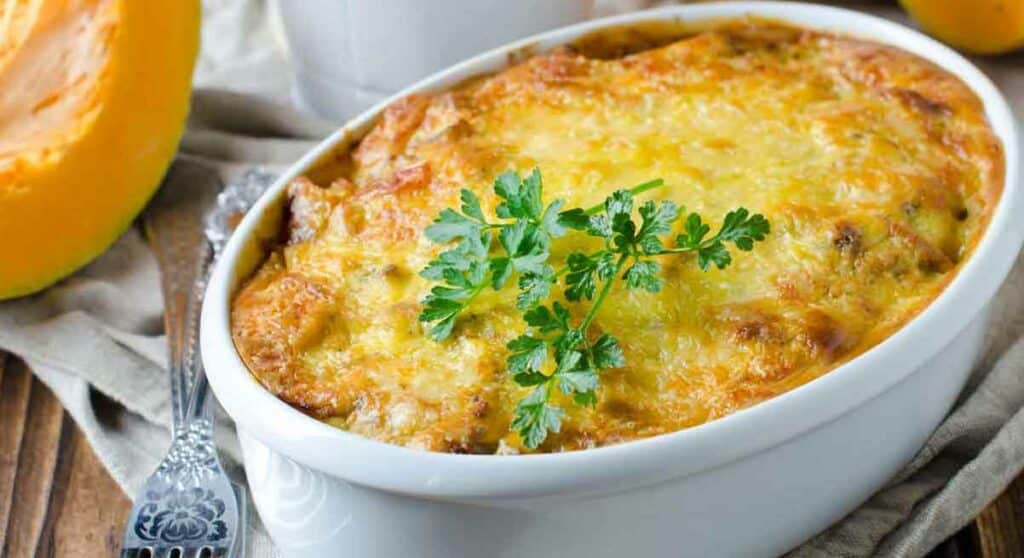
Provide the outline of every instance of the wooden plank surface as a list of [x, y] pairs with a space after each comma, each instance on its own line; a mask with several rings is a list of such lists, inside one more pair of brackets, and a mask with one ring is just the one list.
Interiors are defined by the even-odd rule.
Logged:
[[49, 389], [33, 377], [23, 364], [0, 355], [0, 550], [0, 556], [7, 558], [62, 557], [103, 557], [116, 555], [124, 521], [130, 509], [130, 502], [96, 457], [86, 440]]
[[1006, 490], [999, 498], [988, 506], [978, 517], [973, 525], [973, 533], [977, 540], [977, 545], [981, 556], [996, 558], [1024, 558], [1024, 474], [1021, 474]]

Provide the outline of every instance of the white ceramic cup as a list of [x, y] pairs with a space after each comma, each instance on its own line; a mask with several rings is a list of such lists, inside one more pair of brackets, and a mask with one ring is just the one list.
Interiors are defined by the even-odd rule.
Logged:
[[329, 119], [344, 120], [433, 72], [483, 51], [538, 32], [585, 20], [591, 16], [594, 0], [275, 0], [275, 7], [293, 71], [292, 99], [300, 108]]

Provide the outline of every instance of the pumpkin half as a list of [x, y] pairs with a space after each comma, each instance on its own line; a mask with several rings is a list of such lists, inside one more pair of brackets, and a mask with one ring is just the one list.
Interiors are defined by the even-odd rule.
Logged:
[[31, 293], [54, 283], [100, 254], [126, 229], [156, 189], [175, 152], [187, 115], [193, 66], [199, 42], [199, 0], [0, 0], [0, 259], [0, 299]]
[[1020, 0], [899, 0], [903, 6], [924, 30], [954, 47], [976, 54], [996, 54], [1011, 51], [1024, 45], [1024, 3]]

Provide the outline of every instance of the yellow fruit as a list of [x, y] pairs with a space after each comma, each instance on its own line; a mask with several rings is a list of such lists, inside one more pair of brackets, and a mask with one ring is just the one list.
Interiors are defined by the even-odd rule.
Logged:
[[198, 0], [0, 0], [0, 300], [40, 290], [74, 271], [103, 251], [126, 229], [156, 189], [177, 148], [187, 114], [193, 66], [198, 46], [200, 12]]
[[903, 6], [924, 30], [943, 41], [959, 49], [978, 54], [993, 54], [1006, 52], [1024, 45], [1024, 0], [899, 0]]

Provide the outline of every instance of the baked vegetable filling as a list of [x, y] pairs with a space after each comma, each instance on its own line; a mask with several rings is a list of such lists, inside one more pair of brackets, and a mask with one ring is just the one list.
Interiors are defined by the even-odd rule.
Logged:
[[[305, 412], [351, 432], [396, 444], [445, 452], [506, 453], [583, 449], [676, 431], [726, 415], [811, 381], [883, 340], [929, 304], [949, 282], [981, 236], [1003, 184], [1003, 153], [975, 95], [953, 75], [914, 55], [885, 45], [758, 21], [739, 21], [617, 58], [579, 46], [546, 53], [439, 93], [415, 95], [391, 105], [361, 141], [290, 184], [283, 240], [243, 285], [232, 306], [232, 332], [240, 354], [257, 379], [280, 398]], [[615, 339], [623, 357], [602, 370], [591, 401], [573, 405], [574, 393], [552, 389], [549, 403], [560, 408], [559, 429], [530, 444], [513, 424], [518, 406], [534, 389], [511, 380], [509, 343], [535, 327], [524, 320], [514, 273], [509, 289], [483, 289], [469, 300], [444, 336], [428, 336], [436, 320], [420, 321], [424, 300], [439, 281], [419, 274], [449, 246], [431, 241], [425, 231], [445, 208], [460, 208], [462, 188], [471, 192], [488, 218], [506, 201], [494, 191], [494, 178], [510, 170], [525, 176], [536, 167], [543, 171], [543, 201], [564, 200], [564, 208], [598, 206], [616, 191], [659, 177], [664, 184], [636, 196], [636, 202], [669, 200], [704, 218], [715, 230], [729, 212], [741, 206], [770, 220], [771, 230], [753, 251], [733, 251], [730, 266], [699, 265], [697, 252], [659, 259], [657, 293], [615, 281], [588, 323], [593, 343], [606, 335]], [[566, 234], [550, 240], [550, 261], [561, 264], [573, 253], [593, 253], [603, 241], [589, 234]], [[573, 324], [586, 320], [592, 299], [566, 300], [559, 282], [540, 306], [558, 300]], [[688, 234], [686, 218], [673, 220], [665, 239]]]

